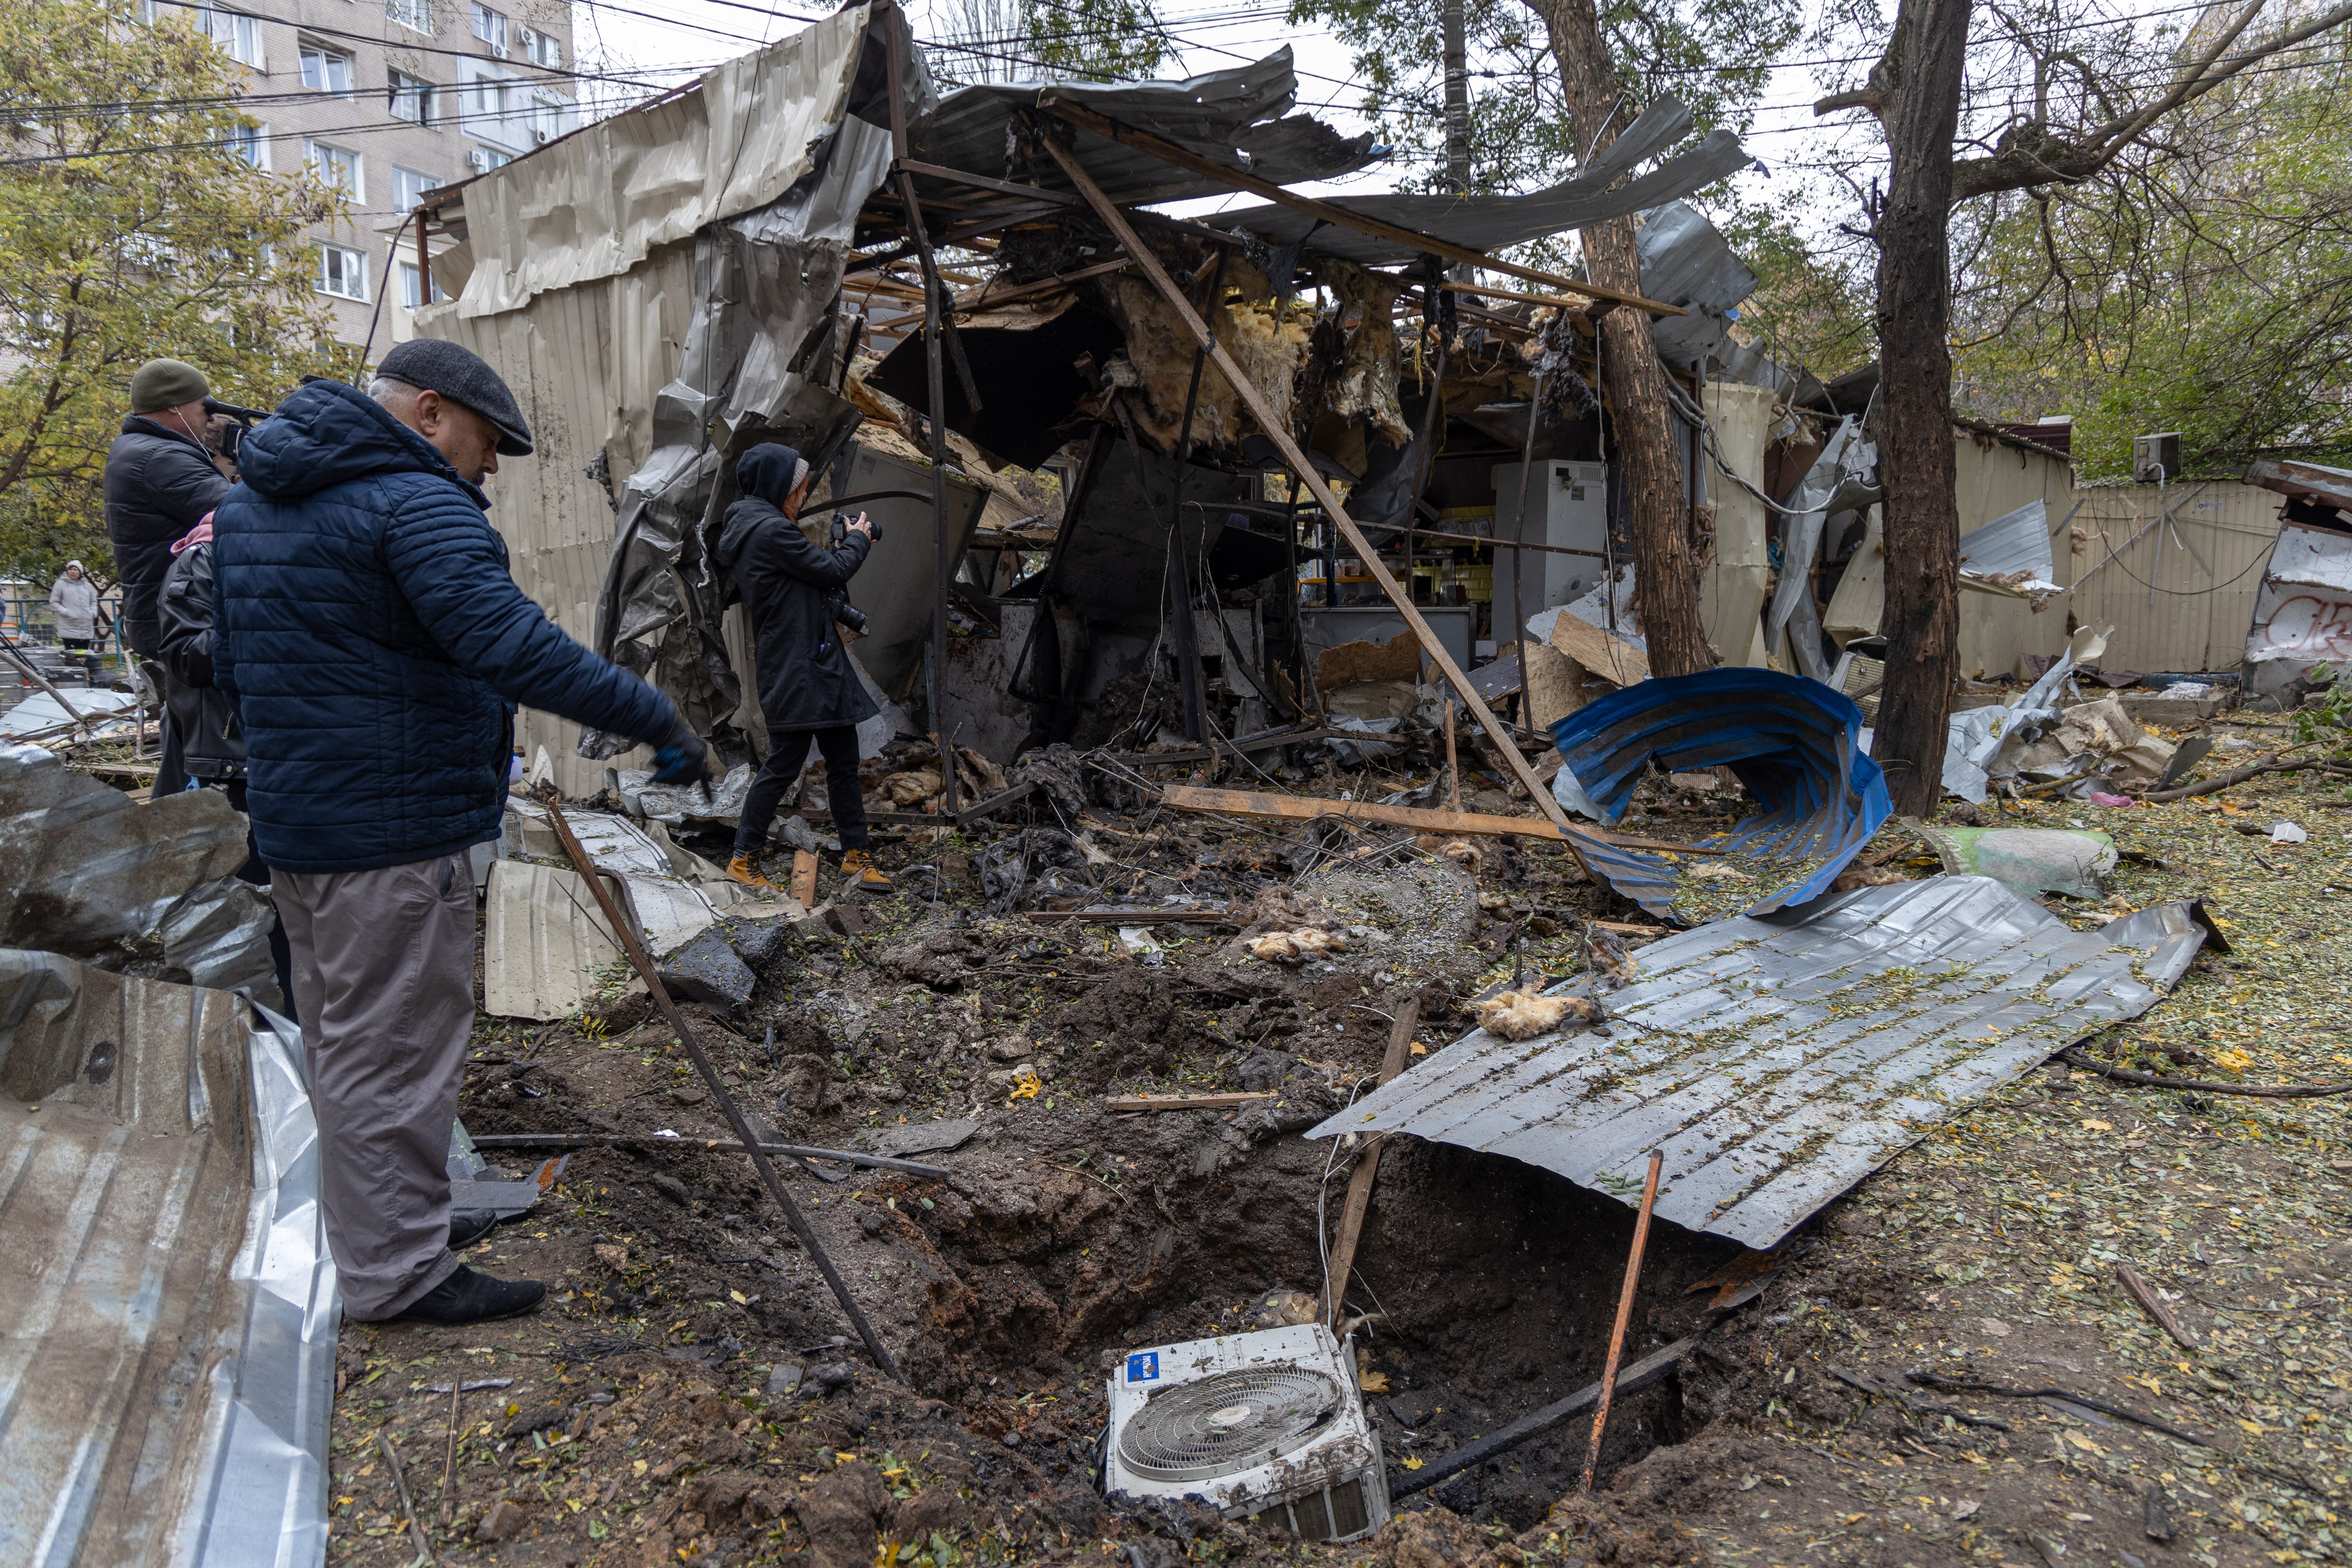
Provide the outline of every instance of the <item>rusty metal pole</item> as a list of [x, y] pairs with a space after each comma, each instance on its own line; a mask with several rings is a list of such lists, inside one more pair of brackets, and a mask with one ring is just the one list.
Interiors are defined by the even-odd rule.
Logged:
[[770, 1197], [776, 1203], [792, 1232], [813, 1260], [877, 1367], [895, 1381], [905, 1384], [905, 1378], [838, 1273], [801, 1209], [784, 1188], [757, 1134], [751, 1130], [705, 1051], [686, 1025], [630, 922], [622, 914], [558, 805], [551, 798], [541, 802], [551, 826], [577, 874], [586, 882], [625, 953], [752, 1163]]
[[[901, 166], [896, 175], [910, 239], [916, 247], [925, 284], [925, 357], [927, 378], [929, 455], [932, 465], [935, 547], [932, 622], [926, 682], [929, 721], [939, 745], [943, 785], [942, 811], [950, 816], [960, 809], [960, 782], [944, 707], [947, 682], [948, 609], [953, 555], [949, 521], [941, 297], [943, 287], [927, 236], [912, 174]], [[886, 32], [889, 107], [895, 159], [903, 163], [908, 154], [902, 44], [897, 6], [877, 6], [876, 16]]]
[[1636, 1291], [1650, 1220], [1657, 1194], [1664, 1157], [1662, 1150], [1652, 1152], [1643, 1191], [1602, 1376], [1586, 1462], [1580, 1484], [1580, 1494], [1589, 1494], [1592, 1489], [1620, 1364], [1623, 1342]]

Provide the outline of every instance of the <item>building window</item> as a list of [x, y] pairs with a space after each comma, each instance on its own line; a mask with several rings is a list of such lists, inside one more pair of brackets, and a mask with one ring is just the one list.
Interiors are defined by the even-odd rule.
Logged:
[[320, 247], [320, 268], [319, 291], [344, 299], [363, 302], [367, 300], [367, 258], [362, 251], [327, 244]]
[[434, 17], [430, 0], [383, 0], [385, 14], [388, 19], [416, 31], [429, 35], [436, 33], [438, 29]]
[[541, 144], [553, 141], [564, 133], [567, 128], [565, 111], [572, 107], [570, 101], [558, 96], [545, 93], [534, 93], [531, 112], [531, 131], [534, 142]]
[[400, 280], [400, 302], [404, 308], [414, 310], [426, 303], [425, 289], [430, 288], [430, 302], [444, 301], [449, 297], [434, 282], [428, 282], [415, 262], [400, 262], [397, 268]]
[[264, 64], [260, 18], [250, 15], [212, 7], [201, 7], [196, 14], [202, 30], [235, 59], [257, 70], [263, 69]]
[[502, 58], [507, 56], [509, 46], [509, 19], [505, 14], [480, 3], [472, 5], [472, 31], [475, 37], [485, 43], [493, 56]]
[[548, 69], [561, 69], [563, 65], [562, 42], [551, 34], [527, 27], [521, 30], [520, 40], [523, 55], [532, 64]]
[[347, 96], [351, 91], [352, 83], [352, 61], [350, 56], [305, 41], [299, 47], [300, 75], [304, 87], [311, 90]]
[[224, 137], [224, 143], [232, 153], [256, 169], [267, 170], [268, 166], [266, 127], [255, 124], [245, 124], [230, 128]]
[[404, 214], [413, 211], [421, 202], [425, 192], [443, 183], [440, 177], [394, 164], [393, 172], [394, 194], [394, 211]]
[[432, 84], [401, 71], [391, 70], [388, 77], [388, 110], [394, 118], [429, 127], [433, 123]]
[[306, 138], [304, 144], [304, 157], [323, 183], [338, 189], [355, 202], [362, 197], [360, 155], [351, 151]]

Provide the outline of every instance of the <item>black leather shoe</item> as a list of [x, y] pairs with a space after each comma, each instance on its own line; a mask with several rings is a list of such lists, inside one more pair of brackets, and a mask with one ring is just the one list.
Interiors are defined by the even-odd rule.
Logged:
[[461, 1251], [486, 1237], [499, 1222], [499, 1217], [494, 1212], [486, 1210], [453, 1211], [450, 1226], [448, 1247], [452, 1252]]
[[442, 1326], [456, 1326], [514, 1317], [535, 1309], [545, 1297], [547, 1288], [540, 1282], [528, 1280], [500, 1280], [461, 1265], [448, 1277], [390, 1321], [418, 1321]]

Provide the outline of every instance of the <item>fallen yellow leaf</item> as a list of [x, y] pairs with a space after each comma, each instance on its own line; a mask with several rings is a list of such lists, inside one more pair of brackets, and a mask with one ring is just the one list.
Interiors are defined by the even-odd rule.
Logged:
[[1420, 1042], [1413, 1042], [1410, 1047], [1410, 1055], [1417, 1057], [1428, 1055], [1427, 1047]]
[[1369, 1394], [1383, 1394], [1390, 1390], [1390, 1380], [1388, 1374], [1375, 1372], [1362, 1373], [1358, 1380], [1361, 1392]]
[[2080, 1433], [2069, 1431], [2063, 1435], [2065, 1440], [2086, 1452], [2093, 1453], [2105, 1453], [2105, 1448], [2089, 1439]]
[[1407, 1458], [1402, 1463], [1403, 1468], [1409, 1470], [1416, 1470], [1423, 1467], [1424, 1462], [1417, 1457]]
[[730, 1289], [729, 1292], [730, 1299], [739, 1305], [749, 1305], [749, 1299], [740, 1292]]
[[2105, 1121], [2095, 1119], [2083, 1119], [2079, 1124], [2085, 1130], [2101, 1131], [2113, 1131], [2112, 1123]]

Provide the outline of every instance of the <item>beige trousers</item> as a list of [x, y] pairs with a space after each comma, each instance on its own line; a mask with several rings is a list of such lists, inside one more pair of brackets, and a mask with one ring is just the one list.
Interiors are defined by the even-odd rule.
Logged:
[[447, 1246], [450, 1203], [446, 1157], [474, 1012], [475, 889], [467, 856], [460, 853], [365, 872], [304, 874], [272, 870], [270, 889], [286, 929], [320, 1140], [322, 1211], [347, 1314], [361, 1321], [394, 1317], [458, 1267]]

